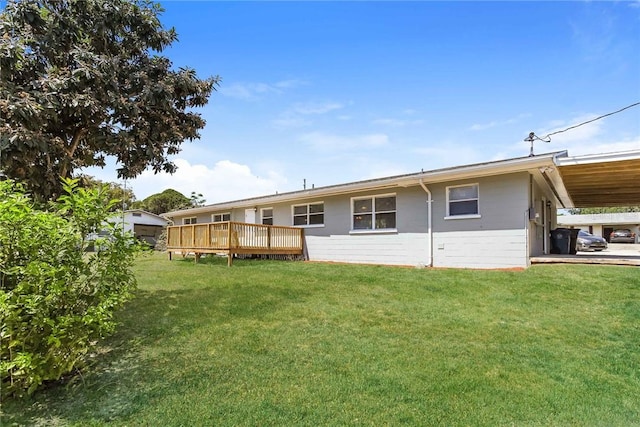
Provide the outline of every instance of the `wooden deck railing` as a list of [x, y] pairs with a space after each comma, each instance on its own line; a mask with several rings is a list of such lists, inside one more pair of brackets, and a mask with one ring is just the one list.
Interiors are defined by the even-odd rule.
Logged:
[[194, 253], [197, 261], [202, 253], [228, 253], [228, 264], [231, 265], [234, 254], [262, 254], [299, 255], [303, 254], [304, 230], [296, 227], [275, 226], [234, 222], [224, 222], [171, 226], [167, 227], [167, 249], [170, 259], [172, 253], [179, 252], [183, 254]]

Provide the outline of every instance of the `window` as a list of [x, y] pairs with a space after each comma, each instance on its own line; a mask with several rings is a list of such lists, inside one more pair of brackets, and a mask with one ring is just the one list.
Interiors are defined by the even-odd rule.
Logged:
[[324, 225], [324, 203], [321, 202], [309, 204], [293, 206], [293, 226], [320, 226]]
[[447, 217], [458, 217], [462, 218], [477, 217], [479, 216], [479, 184], [471, 184], [467, 185], [447, 187]]
[[363, 198], [352, 199], [353, 217], [352, 230], [388, 230], [396, 228], [396, 195], [385, 195], [383, 196], [378, 196]]
[[142, 214], [138, 212], [136, 212], [132, 213], [132, 216], [135, 217], [141, 217], [142, 215]]
[[197, 218], [195, 217], [192, 217], [188, 218], [183, 218], [183, 224], [185, 225], [196, 224], [197, 222]]
[[261, 212], [262, 224], [267, 225], [273, 225], [273, 208], [263, 208], [265, 209], [261, 209]]
[[219, 214], [212, 214], [212, 222], [221, 222], [230, 221], [230, 213], [223, 213]]

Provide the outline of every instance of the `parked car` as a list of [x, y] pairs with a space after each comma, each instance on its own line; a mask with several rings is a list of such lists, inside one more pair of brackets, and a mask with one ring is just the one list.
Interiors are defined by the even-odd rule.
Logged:
[[618, 229], [611, 232], [609, 241], [612, 243], [635, 243], [636, 237], [635, 233], [634, 233], [629, 229]]
[[579, 251], [601, 251], [607, 248], [607, 243], [605, 239], [601, 237], [593, 235], [580, 229], [578, 233], [576, 248]]

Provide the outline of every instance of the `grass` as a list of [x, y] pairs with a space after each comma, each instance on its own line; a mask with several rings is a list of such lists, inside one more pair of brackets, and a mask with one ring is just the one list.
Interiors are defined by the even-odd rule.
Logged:
[[236, 259], [232, 268], [226, 268], [226, 259], [176, 260], [170, 262], [160, 255], [141, 259], [136, 266], [140, 287], [136, 297], [119, 315], [121, 326], [117, 334], [104, 342], [89, 371], [63, 384], [54, 384], [27, 400], [2, 403], [2, 425], [153, 426], [235, 425], [239, 426], [296, 425], [528, 425], [594, 425], [621, 426], [640, 425], [640, 269], [632, 267], [572, 265], [535, 266], [522, 272], [421, 269]]

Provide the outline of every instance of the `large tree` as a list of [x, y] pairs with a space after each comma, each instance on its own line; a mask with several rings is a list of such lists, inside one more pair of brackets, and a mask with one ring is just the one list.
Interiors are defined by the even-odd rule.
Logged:
[[10, 0], [0, 17], [0, 167], [7, 176], [23, 181], [35, 195], [45, 199], [60, 195], [60, 177], [69, 177], [80, 168], [105, 165], [106, 158], [111, 155], [118, 161], [118, 178], [133, 178], [149, 167], [156, 172], [174, 172], [176, 167], [168, 157], [179, 152], [182, 141], [196, 139], [206, 122], [192, 108], [205, 106], [212, 91], [220, 81], [218, 76], [200, 80], [192, 68], [174, 69], [170, 60], [158, 54], [177, 40], [175, 29], [164, 29], [159, 19], [163, 8], [147, 0]]
[[194, 206], [192, 199], [173, 189], [167, 189], [159, 193], [157, 193], [150, 196], [141, 201], [134, 204], [135, 207], [151, 212], [155, 214], [159, 214]]

